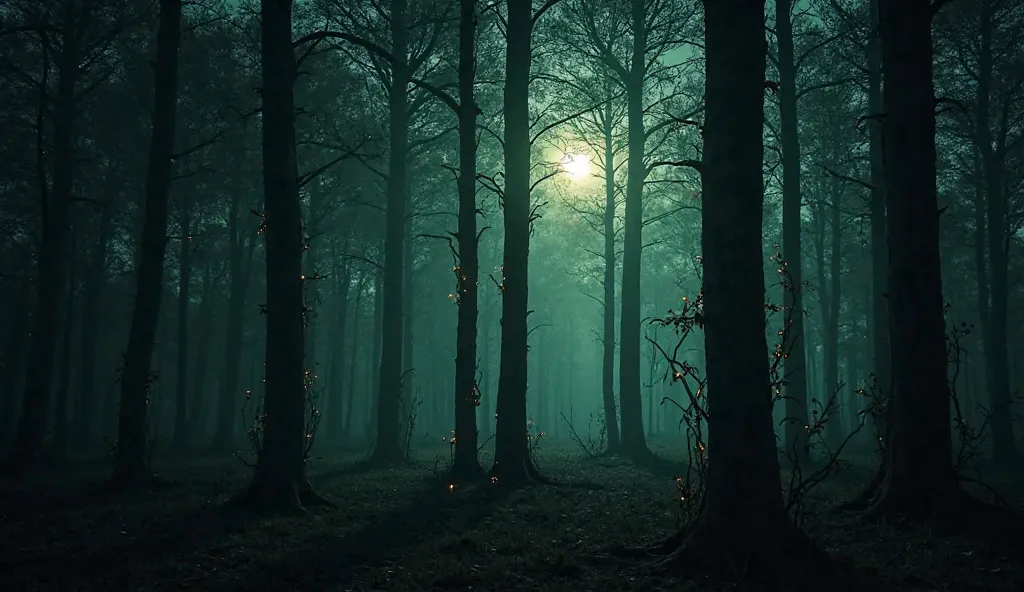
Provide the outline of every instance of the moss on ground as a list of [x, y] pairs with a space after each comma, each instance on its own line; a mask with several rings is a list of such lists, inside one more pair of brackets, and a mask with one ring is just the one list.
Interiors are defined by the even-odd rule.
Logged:
[[[223, 503], [246, 482], [247, 469], [234, 458], [165, 462], [156, 469], [174, 484], [131, 496], [111, 496], [98, 486], [107, 466], [83, 464], [16, 483], [0, 483], [0, 590], [147, 590], [151, 589], [282, 590], [545, 590], [550, 591], [713, 590], [700, 582], [681, 582], [654, 575], [650, 565], [623, 565], [604, 553], [609, 546], [642, 544], [671, 533], [680, 517], [671, 468], [656, 470], [638, 468], [618, 459], [587, 459], [576, 447], [552, 445], [538, 454], [544, 473], [575, 486], [543, 487], [503, 494], [488, 486], [449, 487], [437, 473], [435, 456], [446, 455], [447, 449], [419, 453], [420, 462], [388, 470], [366, 470], [356, 453], [318, 460], [310, 475], [315, 487], [338, 505], [305, 516], [243, 521], [224, 510]], [[812, 497], [806, 529], [832, 554], [854, 564], [881, 589], [979, 591], [1024, 590], [1024, 577], [1008, 552], [965, 539], [944, 537], [929, 531], [863, 524], [829, 511], [834, 503], [852, 496], [870, 475], [870, 468], [851, 468], [822, 485]], [[666, 459], [680, 458], [670, 450], [654, 448]]]

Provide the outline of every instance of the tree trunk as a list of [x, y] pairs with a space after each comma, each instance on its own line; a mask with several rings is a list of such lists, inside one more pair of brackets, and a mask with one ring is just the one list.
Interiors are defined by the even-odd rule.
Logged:
[[480, 403], [480, 391], [476, 381], [479, 269], [476, 192], [476, 128], [477, 108], [474, 89], [476, 62], [476, 0], [460, 0], [459, 58], [459, 144], [460, 158], [458, 184], [459, 198], [458, 231], [459, 264], [455, 266], [458, 312], [456, 345], [454, 405], [456, 446], [452, 472], [457, 477], [473, 477], [482, 472], [478, 457], [478, 432], [475, 413]]
[[305, 475], [306, 415], [304, 308], [302, 268], [303, 237], [294, 122], [294, 85], [296, 66], [292, 45], [292, 0], [261, 0], [262, 116], [262, 151], [266, 229], [266, 320], [265, 387], [261, 447], [252, 480], [234, 501], [248, 504], [259, 511], [276, 512], [300, 511], [303, 505], [321, 501], [312, 491]]
[[194, 439], [203, 431], [204, 417], [206, 410], [204, 403], [208, 392], [207, 385], [207, 372], [210, 355], [210, 346], [212, 339], [211, 330], [214, 324], [214, 304], [212, 266], [208, 259], [203, 267], [202, 296], [200, 307], [200, 316], [198, 342], [194, 365], [193, 382], [187, 407], [189, 434]]
[[408, 146], [408, 81], [410, 76], [407, 60], [407, 0], [391, 0], [391, 79], [388, 102], [389, 112], [389, 155], [383, 275], [381, 351], [379, 361], [376, 445], [370, 460], [377, 465], [404, 461], [405, 453], [401, 443], [403, 422], [400, 416], [404, 367], [403, 361], [403, 316], [404, 244], [406, 209], [406, 182]]
[[604, 112], [604, 150], [605, 198], [603, 222], [604, 253], [603, 304], [602, 367], [602, 390], [608, 452], [617, 452], [620, 447], [619, 428], [615, 397], [615, 342], [616, 338], [615, 321], [615, 270], [617, 257], [615, 251], [615, 221], [616, 205], [614, 131], [611, 95], [611, 88], [609, 83], [606, 95], [607, 101]]
[[947, 380], [939, 240], [939, 214], [937, 202], [934, 99], [932, 74], [931, 3], [927, 0], [879, 0], [883, 71], [885, 174], [889, 231], [889, 301], [891, 314], [892, 374], [891, 423], [888, 427], [886, 472], [873, 513], [926, 517], [949, 508], [959, 497], [958, 481], [953, 469], [949, 386]]
[[92, 443], [97, 433], [97, 412], [102, 400], [97, 390], [95, 373], [96, 369], [100, 330], [99, 305], [103, 297], [106, 281], [105, 276], [109, 246], [112, 236], [114, 216], [111, 208], [103, 208], [99, 215], [100, 221], [94, 246], [89, 256], [83, 284], [79, 344], [79, 350], [78, 401], [76, 409], [76, 426], [74, 438], [79, 445], [87, 445]]
[[244, 339], [243, 316], [253, 263], [256, 237], [251, 235], [247, 242], [241, 230], [242, 220], [240, 215], [241, 203], [241, 192], [232, 195], [229, 209], [230, 235], [228, 305], [224, 342], [225, 360], [217, 412], [217, 428], [210, 448], [216, 450], [228, 450], [235, 446], [237, 414], [243, 400], [238, 392]]
[[68, 452], [68, 412], [70, 392], [70, 383], [72, 363], [72, 338], [74, 326], [75, 294], [78, 282], [74, 260], [74, 250], [76, 246], [76, 233], [73, 226], [70, 241], [69, 256], [72, 262], [68, 271], [66, 294], [63, 305], [61, 325], [59, 361], [56, 388], [54, 395], [55, 403], [52, 452], [55, 459], [60, 460], [66, 460]]
[[[872, 324], [871, 328], [875, 384], [874, 396], [885, 401], [890, 391], [890, 370], [888, 297], [888, 258], [886, 226], [886, 203], [883, 152], [882, 120], [883, 116], [881, 47], [878, 26], [878, 0], [869, 0], [869, 25], [871, 32], [866, 44], [867, 51], [869, 152], [871, 188], [870, 215], [871, 268], [872, 300]], [[884, 426], [874, 424], [874, 418], [870, 418], [875, 439], [883, 437]]]
[[5, 346], [3, 362], [4, 413], [0, 427], [4, 435], [1, 441], [7, 443], [19, 409], [18, 396], [24, 375], [22, 365], [26, 346], [31, 338], [32, 315], [33, 281], [28, 276], [21, 280], [14, 309], [13, 321], [8, 340]]
[[64, 295], [69, 261], [68, 247], [74, 198], [75, 152], [76, 89], [80, 71], [80, 47], [83, 33], [75, 27], [80, 16], [75, 10], [75, 2], [65, 2], [62, 27], [59, 35], [61, 48], [57, 58], [58, 71], [56, 95], [53, 107], [53, 138], [52, 199], [48, 196], [43, 182], [42, 236], [38, 251], [34, 313], [25, 371], [23, 403], [10, 458], [15, 468], [27, 468], [42, 454], [47, 427], [60, 321], [61, 301]]
[[764, 78], [767, 45], [765, 37], [763, 1], [731, 0], [705, 3], [706, 87], [706, 115], [704, 131], [702, 225], [706, 376], [708, 381], [708, 468], [700, 513], [674, 557], [675, 561], [737, 577], [732, 570], [743, 570], [742, 578], [751, 585], [764, 584], [763, 589], [790, 589], [778, 581], [800, 582], [808, 570], [823, 568], [819, 558], [808, 558], [812, 546], [789, 521], [784, 506], [773, 424], [764, 309], [765, 288], [762, 251]]
[[624, 216], [622, 294], [620, 324], [620, 368], [619, 377], [622, 451], [635, 458], [641, 458], [650, 454], [646, 444], [643, 426], [640, 361], [641, 355], [641, 303], [640, 288], [643, 212], [643, 188], [647, 174], [646, 153], [646, 132], [644, 124], [643, 83], [646, 76], [647, 47], [645, 3], [641, 0], [631, 0], [631, 11], [633, 42], [630, 70], [626, 82], [628, 137], [627, 181]]
[[189, 324], [190, 304], [192, 236], [191, 221], [191, 199], [186, 190], [181, 196], [179, 251], [179, 264], [177, 320], [175, 403], [175, 415], [173, 437], [171, 445], [172, 450], [181, 452], [188, 446], [189, 380]]
[[[335, 300], [336, 311], [330, 334], [330, 358], [328, 364], [327, 400], [323, 402], [326, 419], [325, 428], [328, 439], [333, 443], [342, 443], [347, 432], [344, 428], [347, 420], [344, 410], [345, 400], [351, 398], [351, 391], [344, 385], [346, 368], [345, 359], [345, 335], [348, 322], [349, 295], [351, 283], [351, 264], [343, 259], [335, 272], [335, 276], [339, 278], [336, 284]], [[357, 341], [353, 338], [351, 350], [356, 350]]]
[[[841, 217], [841, 201], [842, 189], [838, 177], [832, 176], [829, 181], [831, 198], [829, 217], [829, 233], [830, 237], [829, 264], [828, 316], [825, 332], [825, 372], [826, 390], [823, 394], [827, 407], [826, 412], [828, 416], [825, 427], [825, 438], [831, 452], [836, 451], [845, 438], [840, 389], [839, 349], [840, 327], [839, 320], [841, 305], [841, 256], [842, 252]], [[832, 141], [837, 142], [842, 141], [841, 135], [837, 134]], [[833, 159], [833, 166], [838, 166], [838, 156]]]
[[506, 181], [504, 191], [504, 245], [502, 275], [502, 308], [499, 381], [497, 401], [494, 463], [490, 473], [493, 482], [513, 487], [528, 483], [536, 470], [529, 457], [526, 427], [527, 423], [528, 325], [528, 262], [531, 220], [531, 154], [529, 111], [529, 84], [532, 56], [532, 0], [507, 0], [507, 44], [504, 95], [504, 152]]
[[806, 460], [807, 389], [804, 318], [803, 311], [803, 277], [801, 237], [802, 223], [801, 213], [802, 207], [800, 144], [799, 138], [796, 72], [792, 23], [792, 0], [776, 0], [775, 4], [778, 51], [780, 122], [782, 142], [783, 193], [782, 254], [792, 281], [792, 288], [783, 289], [784, 318], [788, 319], [786, 348], [789, 354], [784, 363], [784, 374], [786, 378], [784, 438], [785, 454], [791, 463], [798, 464]]
[[136, 298], [121, 380], [117, 448], [113, 479], [123, 485], [135, 485], [152, 477], [148, 462], [149, 396], [152, 385], [151, 364], [162, 298], [168, 215], [168, 199], [175, 135], [178, 88], [178, 64], [182, 11], [182, 0], [169, 0], [161, 3], [156, 45], [153, 119], [146, 187], [145, 219], [142, 231], [139, 264], [136, 277]]
[[[992, 415], [991, 420], [994, 460], [1003, 467], [1018, 467], [1020, 455], [1013, 432], [1013, 417], [1008, 348], [1008, 318], [1010, 225], [1008, 221], [1009, 205], [1004, 179], [1006, 140], [1004, 131], [1000, 130], [994, 139], [992, 132], [993, 60], [993, 43], [994, 29], [992, 0], [983, 0], [981, 4], [981, 33], [978, 70], [977, 123], [977, 143], [981, 152], [987, 208], [987, 239], [991, 276], [988, 338], [985, 345]], [[1010, 124], [1004, 119], [999, 122], [1003, 129]]]

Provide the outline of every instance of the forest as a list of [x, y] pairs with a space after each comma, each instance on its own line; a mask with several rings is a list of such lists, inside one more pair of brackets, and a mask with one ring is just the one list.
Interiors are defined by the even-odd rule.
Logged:
[[1024, 4], [1011, 0], [4, 0], [0, 16], [0, 590], [483, 590], [1024, 591], [1024, 62]]

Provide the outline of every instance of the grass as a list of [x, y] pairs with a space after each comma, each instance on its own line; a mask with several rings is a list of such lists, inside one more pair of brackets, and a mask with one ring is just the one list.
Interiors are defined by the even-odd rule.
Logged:
[[[315, 487], [338, 505], [306, 516], [244, 522], [231, 519], [221, 505], [246, 482], [247, 470], [235, 458], [163, 462], [156, 469], [175, 484], [131, 497], [108, 497], [97, 485], [108, 469], [104, 464], [83, 464], [16, 483], [0, 483], [0, 590], [145, 590], [168, 589], [249, 590], [544, 590], [548, 591], [709, 590], [714, 588], [653, 575], [650, 565], [623, 565], [603, 553], [609, 545], [638, 545], [673, 532], [679, 511], [671, 472], [645, 470], [616, 459], [589, 459], [575, 447], [548, 442], [537, 456], [545, 473], [567, 483], [593, 483], [597, 487], [541, 487], [499, 495], [489, 486], [449, 488], [435, 470], [436, 457], [447, 455], [447, 449], [419, 452], [421, 461], [390, 470], [368, 471], [354, 454], [318, 460], [310, 475]], [[1024, 573], [1016, 573], [1009, 554], [971, 540], [942, 537], [932, 532], [864, 524], [829, 511], [832, 503], [850, 497], [871, 474], [868, 468], [851, 468], [821, 486], [809, 501], [813, 512], [805, 528], [833, 555], [853, 563], [879, 586], [905, 590], [1005, 591], [1024, 589]], [[654, 447], [664, 458], [680, 460], [678, 451]]]

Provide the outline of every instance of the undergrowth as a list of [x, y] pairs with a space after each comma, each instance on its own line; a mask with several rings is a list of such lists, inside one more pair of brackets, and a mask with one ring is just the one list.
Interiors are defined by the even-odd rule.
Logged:
[[[73, 589], [362, 590], [712, 590], [699, 584], [660, 579], [609, 559], [602, 550], [615, 545], [634, 545], [672, 533], [678, 519], [674, 473], [654, 474], [615, 457], [589, 458], [570, 443], [547, 442], [535, 452], [550, 475], [566, 482], [600, 483], [602, 489], [563, 487], [504, 492], [485, 486], [450, 487], [431, 467], [433, 454], [421, 453], [422, 462], [371, 472], [355, 457], [325, 457], [311, 468], [311, 481], [338, 507], [302, 517], [243, 522], [226, 513], [223, 503], [247, 482], [244, 468], [230, 458], [165, 463], [157, 468], [177, 485], [114, 499], [99, 487], [106, 465], [84, 465], [17, 484], [0, 483], [0, 589], [39, 590]], [[857, 465], [834, 476], [809, 496], [814, 518], [803, 525], [830, 553], [854, 563], [882, 589], [988, 591], [1021, 589], [1024, 582], [998, 549], [984, 549], [975, 541], [939, 537], [935, 533], [852, 523], [847, 515], [830, 518], [829, 506], [854, 495], [874, 468]], [[682, 465], [681, 443], [673, 441], [651, 447], [662, 457]]]

